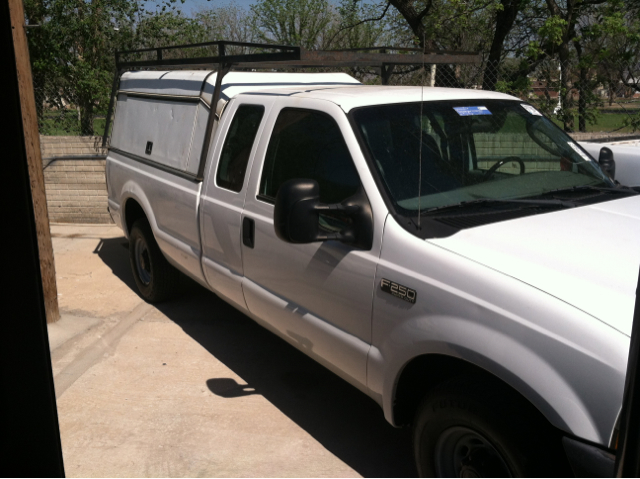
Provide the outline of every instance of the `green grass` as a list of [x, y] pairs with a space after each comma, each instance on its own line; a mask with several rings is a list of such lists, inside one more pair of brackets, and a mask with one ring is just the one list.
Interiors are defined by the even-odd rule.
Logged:
[[[627, 133], [633, 132], [633, 129], [629, 127], [623, 127], [624, 120], [629, 116], [623, 113], [605, 113], [598, 115], [596, 124], [591, 124], [587, 121], [586, 130], [588, 132], [604, 132]], [[574, 115], [574, 131], [578, 131], [578, 116]], [[552, 119], [559, 127], [563, 128], [563, 123], [552, 116]]]

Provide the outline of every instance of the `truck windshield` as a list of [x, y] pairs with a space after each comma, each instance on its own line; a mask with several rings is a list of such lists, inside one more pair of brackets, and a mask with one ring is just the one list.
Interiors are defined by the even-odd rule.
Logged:
[[584, 188], [615, 188], [614, 184], [594, 160], [567, 135], [530, 105], [519, 101], [489, 100], [460, 101], [456, 100], [385, 105], [358, 108], [351, 113], [351, 118], [366, 148], [378, 178], [397, 214], [412, 217], [438, 212], [451, 206], [526, 199], [537, 198], [542, 201], [551, 192]]

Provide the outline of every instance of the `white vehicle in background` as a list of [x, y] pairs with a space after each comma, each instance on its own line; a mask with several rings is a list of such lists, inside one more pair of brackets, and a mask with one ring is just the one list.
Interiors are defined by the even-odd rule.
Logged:
[[[141, 295], [151, 303], [170, 297], [180, 270], [377, 401], [391, 425], [414, 427], [415, 458], [420, 476], [485, 477], [565, 475], [569, 473], [605, 475], [612, 474], [640, 258], [640, 197], [634, 190], [616, 185], [587, 152], [526, 102], [502, 93], [436, 88], [363, 86], [346, 74], [229, 73], [223, 78], [210, 71], [130, 72], [121, 77], [107, 172], [110, 213], [129, 239], [132, 270]], [[217, 117], [209, 117], [212, 103]]]
[[613, 170], [609, 169], [610, 175], [622, 184], [631, 187], [636, 187], [640, 186], [640, 142], [635, 146], [624, 144], [588, 142], [580, 142], [580, 145], [592, 156], [606, 162], [611, 163], [610, 158], [614, 158], [613, 166]]

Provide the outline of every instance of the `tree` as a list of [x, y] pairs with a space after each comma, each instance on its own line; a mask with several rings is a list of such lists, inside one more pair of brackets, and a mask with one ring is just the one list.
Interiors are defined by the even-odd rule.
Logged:
[[403, 46], [400, 42], [396, 42], [391, 31], [389, 23], [384, 17], [386, 13], [378, 15], [379, 5], [364, 4], [353, 0], [341, 0], [337, 10], [335, 21], [338, 25], [333, 28], [334, 32], [328, 41], [328, 47], [334, 49], [351, 49], [390, 45], [397, 46]]
[[578, 111], [579, 131], [586, 131], [586, 122], [595, 123], [598, 113], [597, 106], [601, 105], [601, 100], [595, 93], [595, 89], [599, 84], [610, 85], [617, 83], [616, 68], [601, 68], [611, 57], [610, 47], [616, 48], [621, 37], [625, 32], [625, 23], [621, 10], [623, 6], [621, 0], [610, 0], [609, 2], [594, 9], [591, 15], [585, 16], [578, 21], [578, 34], [573, 42], [577, 57], [578, 78], [575, 85], [578, 91], [579, 97]]
[[499, 70], [503, 59], [504, 45], [515, 24], [516, 19], [521, 11], [526, 0], [501, 0], [500, 5], [496, 10], [494, 18], [493, 30], [494, 32], [489, 49], [483, 80], [483, 90], [495, 90], [499, 75]]
[[36, 78], [35, 87], [51, 86], [47, 90], [47, 101], [63, 109], [69, 104], [78, 106], [81, 134], [93, 134], [93, 120], [96, 112], [106, 110], [114, 63], [114, 51], [119, 43], [119, 27], [128, 28], [138, 8], [134, 0], [28, 0], [26, 14], [28, 23], [38, 23], [38, 27], [29, 29], [30, 54]]
[[195, 14], [194, 20], [206, 31], [209, 41], [225, 40], [239, 42], [255, 42], [259, 41], [258, 35], [253, 18], [246, 10], [235, 5], [231, 5], [224, 7], [220, 7], [214, 10], [202, 10]]
[[[161, 11], [146, 11], [142, 13], [134, 26], [135, 30], [132, 37], [131, 49], [154, 48], [167, 46], [199, 43], [210, 41], [211, 35], [204, 24], [196, 18], [185, 17], [180, 11], [167, 10]], [[189, 49], [168, 50], [164, 54], [164, 58], [179, 58], [198, 55], [202, 53]]]
[[[612, 17], [609, 23], [614, 24], [609, 29], [610, 33], [608, 42], [603, 50], [601, 64], [611, 85], [610, 89], [611, 93], [615, 88], [620, 87], [627, 90], [630, 95], [640, 91], [640, 1], [634, 0], [626, 0]], [[636, 110], [635, 114], [629, 113], [625, 121], [625, 126], [629, 126], [635, 131], [640, 129], [640, 111]], [[613, 99], [610, 94], [610, 103]]]
[[522, 6], [530, 0], [389, 0], [377, 7], [381, 13], [378, 19], [383, 18], [389, 6], [393, 6], [391, 13], [395, 44], [406, 45], [418, 45], [426, 50], [478, 51], [485, 54], [485, 75], [477, 67], [465, 83], [460, 80], [460, 69], [445, 65], [438, 67], [436, 84], [464, 87], [470, 84], [477, 84], [476, 80], [478, 76], [483, 76], [483, 88], [493, 90], [496, 86], [500, 64], [504, 56], [504, 46]]
[[[574, 131], [574, 84], [572, 84], [576, 62], [576, 54], [582, 56], [582, 78], [583, 99], [587, 93], [587, 83], [584, 50], [578, 45], [579, 53], [575, 49], [576, 42], [580, 42], [581, 36], [580, 22], [591, 16], [596, 15], [598, 11], [608, 0], [546, 0], [532, 6], [532, 20], [529, 24], [527, 35], [536, 39], [530, 41], [524, 53], [528, 66], [522, 74], [533, 72], [540, 63], [547, 58], [557, 58], [560, 70], [559, 93], [561, 101], [561, 108], [557, 114], [563, 123], [565, 131]], [[536, 25], [540, 25], [537, 31], [533, 31]], [[586, 113], [583, 109], [583, 118]]]
[[327, 0], [262, 0], [251, 6], [257, 29], [257, 37], [263, 42], [287, 45], [296, 45], [310, 50], [326, 48], [325, 41], [328, 37], [327, 30], [332, 24], [334, 17], [333, 8]]
[[[281, 44], [298, 45], [309, 50], [322, 49], [354, 49], [385, 45], [390, 39], [390, 32], [387, 22], [370, 17], [376, 13], [376, 6], [361, 4], [352, 0], [342, 0], [338, 6], [331, 5], [327, 0], [261, 0], [250, 8], [253, 15], [254, 35], [260, 41]], [[363, 81], [371, 79], [373, 71], [356, 67], [349, 69], [349, 73]]]
[[80, 0], [55, 0], [51, 5], [48, 24], [51, 34], [51, 38], [56, 47], [58, 75], [66, 80], [62, 87], [65, 92], [65, 96], [78, 106], [80, 114], [80, 128], [82, 134], [94, 134], [93, 120], [97, 111], [105, 112], [110, 92], [110, 82], [114, 68], [114, 52], [118, 47], [119, 28], [124, 28], [132, 23], [137, 10], [135, 2], [128, 0], [94, 0], [87, 2]]
[[[93, 119], [106, 110], [113, 71], [115, 50], [163, 46], [221, 40], [298, 45], [308, 49], [351, 49], [393, 45], [401, 47], [419, 46], [426, 50], [478, 51], [484, 60], [479, 65], [439, 65], [434, 84], [441, 86], [475, 87], [481, 84], [483, 89], [504, 91], [524, 97], [529, 95], [532, 78], [545, 79], [549, 88], [560, 90], [562, 109], [557, 113], [567, 131], [574, 130], [574, 113], [578, 112], [578, 128], [584, 132], [587, 123], [595, 121], [600, 100], [594, 92], [598, 84], [608, 85], [612, 95], [621, 85], [640, 92], [640, 0], [380, 0], [376, 5], [357, 0], [341, 0], [338, 5], [326, 0], [258, 0], [248, 11], [234, 5], [198, 12], [188, 18], [177, 9], [177, 0], [164, 0], [148, 9], [144, 0], [24, 0], [35, 88], [47, 91], [47, 101], [63, 113], [72, 105], [77, 107], [80, 119], [73, 118], [82, 134], [93, 134]], [[396, 67], [394, 82], [407, 83], [425, 82], [426, 75], [421, 67]], [[165, 57], [180, 57], [218, 54], [213, 46], [169, 51]], [[353, 68], [349, 73], [364, 81], [371, 81], [371, 71]], [[541, 106], [546, 111], [554, 110], [555, 100], [548, 96]], [[640, 119], [629, 116], [628, 123], [640, 127]], [[131, 59], [149, 58], [151, 54], [132, 55]], [[227, 53], [241, 53], [242, 47], [233, 47]], [[39, 116], [43, 115], [43, 102], [39, 102]], [[578, 93], [577, 109], [573, 98]]]

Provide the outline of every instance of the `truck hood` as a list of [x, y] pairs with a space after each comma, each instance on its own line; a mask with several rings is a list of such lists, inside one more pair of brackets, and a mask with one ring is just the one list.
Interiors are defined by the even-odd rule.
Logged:
[[640, 195], [628, 198], [486, 225], [461, 231], [450, 237], [427, 241], [526, 283], [582, 310], [628, 336], [631, 332], [640, 260]]

